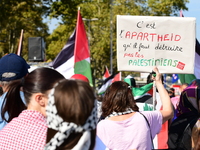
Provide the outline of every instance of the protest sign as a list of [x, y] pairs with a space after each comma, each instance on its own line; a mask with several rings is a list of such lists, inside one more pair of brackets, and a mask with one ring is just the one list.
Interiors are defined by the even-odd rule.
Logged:
[[195, 37], [196, 39], [195, 30], [195, 25], [196, 19], [191, 17], [167, 17], [145, 16], [135, 16], [117, 15], [117, 61], [118, 71], [126, 71], [147, 72], [151, 72], [156, 65], [161, 73], [165, 73], [194, 74], [195, 43]]

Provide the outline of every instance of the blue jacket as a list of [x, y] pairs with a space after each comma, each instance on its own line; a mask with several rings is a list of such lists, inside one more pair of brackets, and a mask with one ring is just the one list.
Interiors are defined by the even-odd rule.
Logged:
[[[3, 94], [0, 98], [0, 130], [4, 129], [2, 128], [8, 123], [6, 121], [2, 119], [1, 115], [3, 102], [5, 97], [7, 93], [6, 91], [4, 94], [3, 92]], [[24, 96], [24, 94], [21, 90], [20, 92], [20, 95], [24, 103], [25, 104], [26, 104]], [[8, 119], [9, 115], [8, 117], [8, 113], [5, 113], [5, 118]]]

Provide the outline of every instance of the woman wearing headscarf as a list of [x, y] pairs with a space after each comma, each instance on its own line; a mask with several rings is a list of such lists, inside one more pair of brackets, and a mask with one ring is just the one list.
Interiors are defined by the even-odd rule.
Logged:
[[[101, 141], [96, 136], [97, 112], [97, 104], [93, 89], [88, 82], [83, 81], [79, 80], [69, 80], [65, 79], [58, 83], [56, 87], [52, 89], [49, 95], [49, 99], [48, 104], [46, 109], [48, 126], [46, 146], [45, 145], [45, 150], [65, 149], [80, 150], [92, 150], [96, 148], [102, 150], [101, 146], [105, 147], [103, 143], [100, 144]], [[95, 144], [95, 138], [97, 142]]]

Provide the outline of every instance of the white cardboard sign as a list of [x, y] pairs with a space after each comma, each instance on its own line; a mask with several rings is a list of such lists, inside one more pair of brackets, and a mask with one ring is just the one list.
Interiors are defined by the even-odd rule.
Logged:
[[151, 72], [156, 65], [161, 73], [169, 73], [190, 74], [194, 74], [195, 45], [195, 37], [196, 39], [195, 31], [195, 27], [196, 19], [191, 17], [166, 17], [144, 16], [129, 16], [117, 15], [117, 61], [118, 71], [126, 71], [147, 72]]

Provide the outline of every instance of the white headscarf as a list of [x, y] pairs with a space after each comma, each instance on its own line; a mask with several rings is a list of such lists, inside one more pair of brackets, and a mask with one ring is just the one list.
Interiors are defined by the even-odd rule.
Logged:
[[80, 126], [72, 122], [66, 122], [58, 115], [56, 106], [55, 105], [54, 94], [55, 88], [53, 88], [50, 93], [49, 96], [48, 104], [46, 108], [46, 111], [48, 128], [51, 128], [57, 131], [58, 131], [50, 141], [46, 144], [45, 149], [46, 150], [54, 150], [58, 147], [63, 143], [65, 139], [67, 139], [72, 132], [80, 133], [84, 133], [83, 134], [78, 143], [74, 146], [73, 150], [88, 150], [92, 141], [90, 141], [91, 133], [90, 131], [96, 128], [97, 122], [97, 106], [96, 101], [95, 99], [94, 107], [91, 113], [86, 122], [83, 126]]

